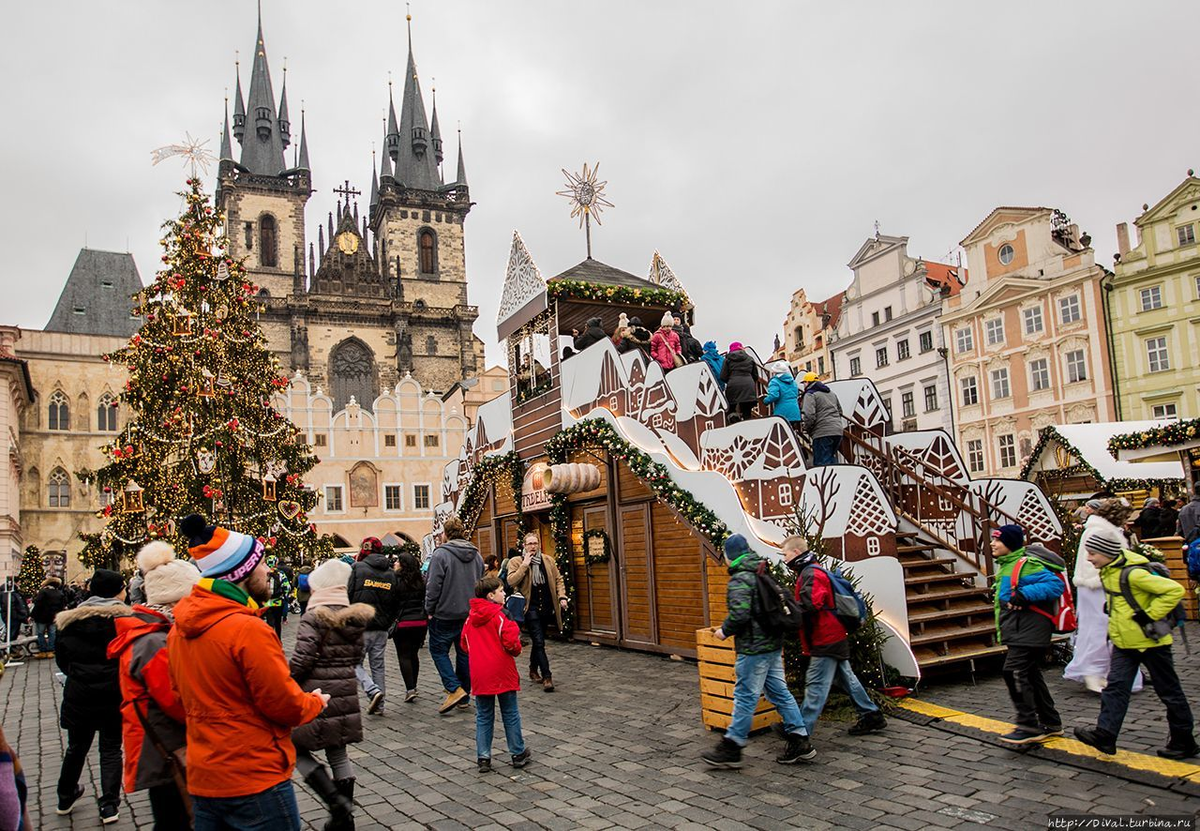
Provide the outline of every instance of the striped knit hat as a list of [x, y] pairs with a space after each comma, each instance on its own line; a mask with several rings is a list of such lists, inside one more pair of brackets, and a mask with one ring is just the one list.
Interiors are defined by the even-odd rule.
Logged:
[[1123, 541], [1110, 531], [1100, 531], [1088, 538], [1084, 544], [1087, 551], [1101, 555], [1111, 559], [1119, 557], [1124, 546]]
[[183, 520], [181, 531], [189, 540], [189, 553], [196, 563], [204, 578], [220, 579], [235, 583], [240, 582], [247, 577], [264, 557], [264, 547], [255, 537], [217, 526], [208, 525], [203, 517], [193, 514]]

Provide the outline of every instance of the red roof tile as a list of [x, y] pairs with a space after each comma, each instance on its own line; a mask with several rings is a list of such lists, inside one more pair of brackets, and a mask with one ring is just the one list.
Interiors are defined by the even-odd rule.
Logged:
[[957, 296], [967, 281], [968, 275], [967, 269], [940, 263], [925, 261], [925, 265], [927, 281], [931, 288], [937, 288], [943, 286], [949, 287], [949, 296]]

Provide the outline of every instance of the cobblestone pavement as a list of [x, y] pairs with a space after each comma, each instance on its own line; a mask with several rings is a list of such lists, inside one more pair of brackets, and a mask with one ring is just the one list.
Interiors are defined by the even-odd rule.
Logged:
[[[443, 718], [435, 712], [442, 693], [425, 652], [417, 703], [389, 700], [383, 717], [366, 717], [367, 739], [350, 750], [358, 771], [358, 829], [631, 828], [728, 829], [829, 828], [1043, 828], [1049, 812], [1194, 813], [1200, 803], [1181, 794], [1003, 750], [975, 739], [892, 718], [885, 733], [859, 738], [848, 737], [845, 723], [824, 722], [815, 733], [818, 757], [813, 764], [785, 768], [772, 761], [781, 743], [769, 734], [752, 737], [743, 771], [711, 771], [698, 758], [718, 737], [700, 726], [696, 666], [659, 657], [575, 644], [549, 644], [558, 692], [525, 691], [520, 700], [526, 738], [534, 757], [520, 772], [508, 766], [499, 723], [494, 749], [495, 773], [476, 774], [473, 714], [461, 712]], [[29, 774], [34, 826], [49, 829], [91, 829], [99, 826], [91, 783], [99, 772], [95, 749], [83, 779], [89, 793], [68, 819], [55, 816], [55, 784], [65, 737], [55, 723], [59, 692], [51, 661], [34, 661], [7, 671], [1, 681], [4, 731], [17, 748]], [[938, 686], [939, 699], [1005, 714], [1003, 690], [991, 679], [976, 685]], [[125, 799], [118, 829], [150, 828], [151, 819], [144, 792]], [[315, 799], [296, 782], [306, 828], [320, 828], [325, 816]], [[388, 678], [393, 690], [400, 686], [394, 654], [389, 653]], [[1153, 711], [1150, 692], [1138, 706]], [[1188, 690], [1197, 692], [1192, 672]]]

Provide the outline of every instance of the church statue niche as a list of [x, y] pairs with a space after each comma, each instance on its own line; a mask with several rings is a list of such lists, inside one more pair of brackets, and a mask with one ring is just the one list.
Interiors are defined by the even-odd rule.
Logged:
[[330, 365], [330, 388], [335, 410], [339, 410], [347, 406], [352, 396], [363, 409], [370, 410], [377, 395], [377, 386], [378, 382], [374, 356], [370, 349], [361, 341], [352, 338], [341, 343], [331, 352]]
[[412, 337], [410, 333], [404, 332], [400, 336], [397, 353], [398, 357], [398, 368], [401, 373], [411, 373], [413, 366]]

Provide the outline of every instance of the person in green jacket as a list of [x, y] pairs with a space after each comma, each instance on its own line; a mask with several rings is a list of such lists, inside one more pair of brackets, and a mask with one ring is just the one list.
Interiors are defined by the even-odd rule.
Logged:
[[[1153, 573], [1146, 565], [1149, 561], [1145, 556], [1124, 549], [1124, 541], [1111, 531], [1102, 531], [1085, 541], [1086, 554], [1090, 563], [1098, 569], [1108, 599], [1109, 621], [1108, 635], [1114, 647], [1106, 686], [1101, 697], [1101, 711], [1095, 728], [1076, 728], [1075, 735], [1082, 742], [1108, 754], [1116, 753], [1116, 742], [1129, 704], [1132, 686], [1140, 666], [1145, 665], [1156, 693], [1166, 707], [1170, 735], [1166, 747], [1157, 751], [1158, 756], [1169, 759], [1183, 759], [1200, 755], [1200, 748], [1195, 740], [1193, 716], [1174, 667], [1171, 647], [1172, 637], [1169, 632], [1156, 637], [1146, 633], [1144, 627], [1167, 616], [1182, 599], [1185, 590], [1177, 581]], [[1136, 609], [1127, 601], [1121, 588], [1121, 574], [1130, 567], [1127, 578]]]

